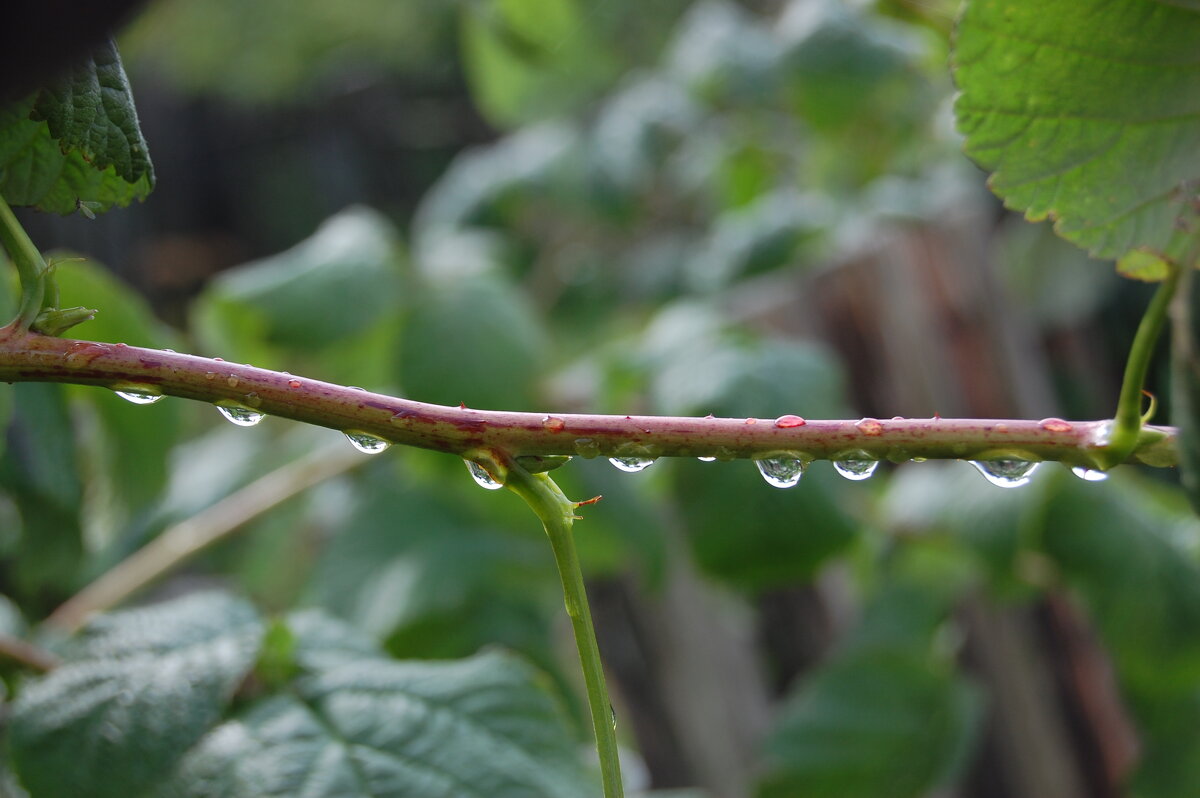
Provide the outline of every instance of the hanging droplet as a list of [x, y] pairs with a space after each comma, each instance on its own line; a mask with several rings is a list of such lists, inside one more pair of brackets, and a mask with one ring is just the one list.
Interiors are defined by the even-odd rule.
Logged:
[[360, 432], [351, 431], [347, 431], [343, 433], [358, 452], [359, 451], [367, 454], [374, 454], [383, 452], [391, 446], [390, 442], [372, 435]]
[[776, 488], [791, 488], [798, 484], [803, 474], [805, 466], [804, 461], [794, 458], [773, 458], [754, 461], [765, 482]]
[[654, 458], [636, 457], [613, 457], [608, 459], [612, 465], [620, 470], [631, 473], [640, 472], [654, 463]]
[[1019, 487], [1028, 483], [1032, 474], [1040, 463], [1014, 459], [1001, 459], [1003, 460], [970, 461], [989, 482], [1000, 487], [1009, 488]]
[[805, 419], [795, 415], [788, 414], [778, 417], [775, 421], [776, 428], [794, 428], [806, 425]]
[[833, 461], [833, 465], [837, 473], [847, 479], [854, 481], [861, 481], [870, 478], [875, 472], [878, 466], [878, 461], [871, 459], [848, 458]]
[[229, 421], [234, 424], [239, 426], [248, 427], [258, 424], [266, 415], [262, 413], [236, 404], [218, 404], [217, 408], [222, 415]]
[[1079, 466], [1071, 468], [1073, 474], [1079, 478], [1089, 482], [1098, 482], [1106, 480], [1109, 476], [1106, 472]]
[[714, 456], [702, 456], [697, 458], [700, 462], [714, 462], [717, 458]]
[[1039, 426], [1046, 431], [1058, 433], [1065, 433], [1073, 431], [1073, 427], [1069, 422], [1056, 418], [1047, 418], [1039, 422]]
[[488, 490], [496, 490], [502, 488], [503, 484], [494, 479], [490, 473], [481, 465], [471, 460], [464, 460], [465, 465], [475, 482], [480, 486]]
[[118, 396], [134, 404], [141, 405], [146, 405], [153, 404], [166, 397], [153, 389], [146, 387], [125, 386], [119, 389], [114, 389], [114, 393]]

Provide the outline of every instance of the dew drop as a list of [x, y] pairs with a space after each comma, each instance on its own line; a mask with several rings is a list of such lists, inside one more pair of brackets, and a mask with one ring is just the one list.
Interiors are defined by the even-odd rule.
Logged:
[[251, 392], [246, 394], [243, 398], [244, 403], [249, 407], [256, 408], [261, 405], [262, 401], [259, 395], [255, 392]]
[[1079, 478], [1089, 482], [1098, 482], [1106, 480], [1109, 476], [1106, 472], [1094, 469], [1090, 469], [1080, 466], [1076, 466], [1071, 469], [1073, 474]]
[[574, 448], [577, 454], [586, 459], [591, 459], [597, 457], [600, 452], [600, 447], [598, 442], [591, 438], [579, 438], [574, 441]]
[[700, 462], [714, 462], [717, 458], [714, 456], [702, 456], [697, 458]]
[[1028, 483], [1031, 475], [1039, 464], [1035, 462], [1013, 459], [1000, 459], [1002, 460], [970, 461], [989, 482], [1000, 487], [1009, 488], [1014, 488], [1022, 486]]
[[752, 417], [747, 417], [744, 422], [745, 425], [753, 425], [757, 423], [757, 419]]
[[1065, 433], [1073, 431], [1073, 427], [1069, 422], [1056, 418], [1047, 418], [1039, 422], [1039, 426], [1046, 431], [1058, 433]]
[[289, 388], [295, 389], [299, 389], [301, 386], [301, 382], [296, 379], [290, 379], [287, 384]]
[[773, 458], [756, 460], [755, 463], [760, 473], [768, 484], [777, 488], [791, 488], [798, 484], [803, 474], [805, 466], [804, 461], [794, 458]]
[[875, 472], [878, 466], [878, 461], [867, 458], [854, 457], [834, 460], [833, 465], [837, 473], [848, 480], [861, 481], [870, 478]]
[[653, 464], [654, 458], [636, 457], [613, 457], [608, 459], [612, 465], [622, 471], [630, 473], [640, 472]]
[[855, 425], [862, 434], [869, 436], [877, 436], [882, 434], [883, 429], [882, 425], [878, 420], [871, 418], [865, 418], [858, 421]]
[[235, 375], [231, 374], [227, 377], [226, 382], [229, 387], [236, 387], [239, 383], [239, 378]]
[[367, 454], [375, 454], [383, 452], [391, 446], [390, 442], [369, 434], [353, 431], [347, 431], [343, 433], [358, 452], [359, 451]]
[[565, 429], [566, 423], [562, 418], [560, 418], [548, 415], [543, 418], [542, 423], [543, 427], [548, 430], [554, 432], [559, 432]]
[[776, 428], [794, 428], [806, 425], [805, 419], [795, 415], [788, 414], [779, 417], [774, 421]]
[[265, 416], [265, 414], [237, 404], [218, 404], [217, 408], [226, 419], [237, 426], [249, 427], [258, 424]]
[[480, 486], [488, 490], [497, 490], [503, 487], [502, 483], [494, 479], [490, 473], [481, 465], [473, 461], [468, 460], [464, 460], [465, 465], [475, 482]]
[[146, 405], [153, 404], [165, 398], [162, 394], [152, 389], [144, 387], [127, 386], [120, 389], [114, 389], [116, 395], [134, 404], [141, 405]]
[[209, 371], [204, 374], [206, 380], [211, 381], [215, 379], [217, 373]]

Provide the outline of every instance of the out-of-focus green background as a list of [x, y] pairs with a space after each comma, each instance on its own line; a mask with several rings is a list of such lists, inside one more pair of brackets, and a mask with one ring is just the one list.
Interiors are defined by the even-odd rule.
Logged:
[[[157, 0], [119, 36], [160, 184], [146, 204], [96, 219], [23, 216], [35, 241], [93, 257], [59, 266], [64, 302], [101, 308], [79, 336], [180, 349], [438, 402], [482, 408], [662, 414], [1103, 418], [1112, 412], [1126, 348], [1148, 293], [1053, 236], [1000, 210], [954, 133], [947, 56], [953, 1], [522, 0]], [[887, 464], [868, 482], [843, 481], [822, 461], [788, 492], [766, 486], [749, 463], [660, 462], [636, 476], [580, 458], [555, 473], [570, 496], [605, 495], [577, 526], [631, 783], [674, 796], [857, 798], [1193, 797], [1200, 780], [1200, 530], [1168, 472], [1121, 467], [1104, 483], [1087, 483], [1048, 463], [1025, 489], [999, 490], [964, 463]], [[407, 658], [459, 657], [496, 644], [521, 652], [550, 674], [588, 739], [554, 564], [535, 520], [511, 495], [480, 491], [452, 457], [394, 449], [264, 515], [160, 589], [227, 584], [270, 610], [322, 606]], [[174, 401], [135, 407], [99, 389], [21, 384], [0, 475], [0, 585], [24, 607], [47, 610], [166, 527], [320, 446], [346, 445], [337, 433], [270, 419], [250, 430], [230, 427], [211, 408]]]

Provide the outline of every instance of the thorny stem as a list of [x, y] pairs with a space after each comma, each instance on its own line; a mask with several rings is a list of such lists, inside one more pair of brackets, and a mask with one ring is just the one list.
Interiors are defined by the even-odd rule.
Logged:
[[17, 318], [13, 323], [19, 331], [27, 331], [40, 312], [43, 304], [44, 278], [46, 267], [45, 261], [16, 218], [6, 201], [0, 196], [0, 242], [7, 251], [17, 270], [21, 287], [21, 299]]
[[[534, 511], [541, 521], [549, 538], [562, 583], [566, 609], [573, 629], [582, 669], [599, 759], [605, 798], [621, 798], [623, 791], [612, 710], [578, 556], [573, 537], [573, 525], [577, 504], [567, 499], [555, 482], [545, 473], [531, 474], [515, 462], [508, 460], [499, 470], [506, 470], [504, 485], [520, 496]], [[496, 467], [490, 464], [489, 471]]]
[[1108, 467], [1125, 461], [1143, 439], [1142, 394], [1146, 376], [1157, 343], [1168, 316], [1169, 308], [1180, 278], [1181, 268], [1171, 268], [1169, 274], [1160, 284], [1145, 312], [1132, 342], [1108, 442], [1100, 457], [1101, 465]]
[[[777, 425], [776, 420], [532, 413], [480, 410], [423, 403], [215, 359], [130, 346], [65, 339], [21, 331], [15, 324], [0, 330], [0, 381], [49, 381], [109, 387], [136, 385], [168, 395], [208, 402], [235, 402], [263, 413], [330, 428], [363, 432], [395, 443], [461, 455], [475, 448], [501, 451], [511, 455], [580, 455], [586, 457], [716, 457], [723, 460], [767, 457], [792, 452], [803, 458], [830, 459], [852, 456], [897, 461], [912, 459], [1023, 459], [1060, 461], [1072, 466], [1107, 467], [1102, 431], [1107, 422], [1082, 422], [969, 419], [813, 420]], [[1175, 431], [1168, 427], [1145, 427], [1124, 461], [1167, 467], [1176, 464]]]

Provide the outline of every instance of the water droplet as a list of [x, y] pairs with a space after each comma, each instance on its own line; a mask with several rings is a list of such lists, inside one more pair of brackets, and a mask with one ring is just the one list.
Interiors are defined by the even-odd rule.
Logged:
[[235, 375], [231, 374], [227, 377], [226, 382], [229, 387], [236, 387], [239, 383], [239, 378]]
[[777, 488], [790, 488], [798, 484], [803, 474], [805, 466], [804, 461], [794, 458], [773, 458], [756, 460], [755, 463], [760, 473], [768, 484]]
[[870, 478], [878, 468], [878, 461], [865, 457], [856, 456], [832, 461], [837, 473], [847, 479], [854, 481], [861, 481]]
[[702, 456], [697, 458], [700, 462], [714, 462], [717, 458], [714, 456]]
[[391, 446], [390, 442], [369, 434], [353, 431], [347, 431], [343, 433], [358, 452], [359, 451], [367, 454], [374, 454], [383, 452]]
[[600, 447], [598, 442], [591, 438], [579, 438], [574, 441], [574, 447], [577, 454], [586, 459], [596, 458], [600, 452]]
[[1058, 433], [1066, 433], [1073, 431], [1073, 426], [1068, 422], [1064, 420], [1056, 418], [1047, 418], [1039, 422], [1039, 426], [1046, 431]]
[[544, 428], [550, 431], [557, 432], [562, 431], [566, 425], [565, 421], [561, 418], [547, 415], [543, 418], [542, 423]]
[[473, 461], [468, 460], [464, 460], [465, 465], [475, 482], [482, 487], [489, 490], [496, 490], [503, 487], [502, 483], [495, 480], [489, 472], [481, 465]]
[[301, 382], [296, 379], [290, 379], [287, 384], [289, 388], [295, 389], [299, 389], [301, 386]]
[[243, 401], [248, 407], [256, 408], [261, 405], [262, 401], [258, 394], [255, 392], [250, 392], [243, 397]]
[[248, 427], [256, 425], [264, 418], [265, 414], [237, 404], [227, 403], [225, 404], [218, 404], [217, 408], [226, 419], [232, 423], [239, 426]]
[[1098, 482], [1106, 480], [1109, 476], [1106, 472], [1079, 466], [1071, 468], [1073, 474], [1079, 478], [1089, 482]]
[[868, 436], [877, 436], [882, 434], [883, 429], [882, 425], [878, 420], [871, 418], [864, 418], [856, 422], [856, 426], [861, 433]]
[[616, 714], [615, 709], [610, 702], [610, 709], [611, 725], [614, 732], [617, 728], [617, 718]]
[[751, 417], [745, 419], [744, 424], [749, 425], [753, 425], [757, 423], [757, 419]]
[[150, 388], [129, 386], [118, 389], [113, 389], [116, 395], [132, 403], [139, 405], [146, 405], [153, 404], [165, 398], [162, 394]]
[[775, 421], [776, 428], [794, 428], [806, 425], [806, 421], [802, 418], [798, 416], [789, 414], [778, 417]]
[[206, 380], [210, 381], [214, 380], [216, 376], [216, 372], [207, 371], [204, 376]]
[[636, 457], [613, 457], [608, 459], [612, 465], [620, 470], [630, 473], [640, 472], [654, 463], [654, 458]]
[[1032, 474], [1040, 463], [1014, 459], [1003, 459], [999, 460], [970, 461], [989, 482], [1000, 487], [1009, 488], [1019, 487], [1028, 483]]

